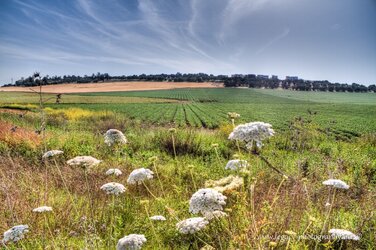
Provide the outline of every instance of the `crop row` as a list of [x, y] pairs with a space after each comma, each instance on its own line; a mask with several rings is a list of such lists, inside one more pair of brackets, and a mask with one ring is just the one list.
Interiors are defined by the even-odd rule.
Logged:
[[[95, 96], [119, 96], [136, 96], [145, 97], [178, 99], [184, 101], [173, 103], [112, 103], [90, 104], [62, 104], [56, 105], [50, 104], [48, 105], [55, 108], [74, 107], [80, 107], [84, 109], [103, 110], [107, 110], [119, 114], [123, 114], [127, 117], [144, 121], [149, 123], [160, 124], [174, 124], [174, 126], [187, 126], [214, 128], [227, 121], [226, 112], [238, 112], [241, 116], [239, 122], [262, 121], [271, 123], [276, 128], [287, 128], [290, 121], [297, 117], [305, 117], [308, 119], [312, 119], [323, 127], [338, 130], [358, 132], [372, 132], [376, 131], [376, 112], [375, 105], [335, 103], [324, 103], [300, 101], [282, 97], [267, 95], [261, 92], [250, 89], [178, 89], [180, 90], [151, 91], [108, 93], [89, 94]], [[295, 93], [289, 92], [292, 96]], [[308, 115], [313, 112], [315, 115]], [[215, 99], [215, 103], [210, 101]]]
[[122, 105], [123, 108], [110, 109], [113, 111], [123, 113], [127, 116], [133, 119], [137, 119], [155, 124], [167, 124], [172, 123], [178, 126], [188, 126], [214, 128], [218, 126], [225, 118], [225, 113], [217, 106], [198, 103], [172, 103], [150, 104], [146, 103], [144, 104], [136, 104]]

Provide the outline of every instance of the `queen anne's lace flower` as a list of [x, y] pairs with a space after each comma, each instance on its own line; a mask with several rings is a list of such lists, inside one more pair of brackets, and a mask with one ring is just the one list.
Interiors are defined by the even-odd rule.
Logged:
[[106, 172], [106, 175], [113, 175], [118, 176], [122, 175], [122, 171], [116, 168], [113, 169], [112, 167], [110, 170], [109, 168]]
[[227, 197], [223, 195], [216, 190], [210, 188], [206, 188], [204, 189], [200, 189], [195, 193], [192, 196], [190, 200], [190, 206], [189, 211], [192, 213], [196, 214], [201, 212], [203, 214], [207, 212], [212, 212], [218, 210], [223, 210], [222, 206], [226, 204], [225, 200]]
[[108, 194], [111, 194], [118, 195], [124, 192], [125, 192], [126, 189], [122, 184], [118, 183], [113, 182], [105, 184], [99, 188], [104, 191]]
[[205, 218], [209, 220], [223, 218], [221, 217], [226, 217], [228, 216], [227, 213], [217, 210], [215, 211], [209, 212], [205, 212], [204, 215]]
[[176, 128], [171, 128], [167, 130], [169, 131], [168, 132], [172, 133], [176, 133], [177, 132]]
[[46, 152], [45, 152], [42, 157], [43, 159], [53, 157], [53, 156], [63, 154], [64, 152], [60, 150], [51, 150]]
[[206, 226], [209, 222], [206, 219], [202, 217], [193, 217], [195, 218], [191, 218], [181, 221], [178, 223], [176, 225], [178, 231], [183, 234], [193, 234], [197, 232], [206, 227]]
[[52, 211], [52, 207], [46, 206], [42, 206], [37, 208], [36, 208], [31, 211], [38, 213], [50, 212]]
[[235, 112], [228, 112], [227, 115], [230, 119], [235, 119], [240, 117], [240, 114], [239, 114]]
[[332, 186], [339, 189], [349, 189], [349, 185], [347, 185], [344, 181], [336, 179], [329, 179], [325, 181], [324, 180], [323, 184], [328, 186]]
[[259, 148], [263, 147], [262, 146], [262, 141], [274, 135], [274, 131], [271, 124], [262, 122], [250, 122], [252, 123], [242, 124], [237, 126], [230, 135], [228, 139], [233, 140], [237, 140], [246, 142], [246, 144], [247, 148], [251, 149], [253, 145], [253, 142], [256, 142], [256, 146]]
[[127, 143], [127, 139], [126, 138], [122, 132], [116, 129], [110, 129], [105, 133], [104, 137], [105, 139], [105, 143], [110, 146], [117, 144], [125, 144]]
[[285, 233], [285, 234], [291, 237], [296, 237], [297, 233], [291, 230], [287, 230], [283, 232]]
[[2, 241], [4, 244], [8, 242], [16, 242], [24, 238], [24, 234], [25, 234], [29, 231], [28, 228], [29, 228], [28, 225], [19, 225], [15, 226], [5, 232], [4, 233], [4, 237]]
[[137, 250], [141, 249], [143, 244], [147, 241], [144, 235], [138, 234], [131, 234], [126, 236], [125, 236], [118, 241], [116, 248], [116, 250]]
[[223, 192], [225, 192], [233, 190], [240, 188], [243, 184], [244, 182], [242, 177], [236, 176], [231, 175], [229, 176], [228, 176], [218, 180], [210, 180], [205, 182], [205, 187], [210, 187], [222, 193]]
[[245, 160], [240, 160], [236, 159], [234, 160], [230, 160], [226, 165], [225, 169], [236, 170], [241, 169], [239, 168], [244, 168], [248, 167], [248, 162]]
[[67, 161], [67, 164], [71, 166], [79, 166], [83, 168], [90, 168], [98, 165], [101, 161], [91, 156], [78, 156], [74, 158]]
[[140, 169], [136, 169], [131, 172], [127, 180], [127, 183], [132, 184], [140, 184], [144, 181], [148, 179], [152, 179], [154, 174], [151, 170], [143, 168], [138, 168]]
[[152, 216], [151, 215], [150, 220], [159, 221], [165, 221], [166, 219], [164, 216], [160, 215], [154, 215], [156, 216]]
[[331, 235], [333, 237], [337, 239], [344, 240], [353, 240], [358, 241], [360, 239], [359, 236], [356, 235], [349, 231], [342, 229], [330, 229], [329, 232]]

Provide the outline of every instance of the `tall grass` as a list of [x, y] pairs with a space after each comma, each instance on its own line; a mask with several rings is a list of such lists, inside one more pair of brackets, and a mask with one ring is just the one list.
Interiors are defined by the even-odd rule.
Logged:
[[[21, 144], [33, 130], [32, 122], [24, 122], [15, 114], [0, 114], [2, 128], [11, 129], [8, 124], [19, 126], [19, 131], [6, 133], [0, 140], [0, 196], [3, 202], [0, 208], [0, 233], [17, 224], [28, 224], [31, 230], [20, 243], [6, 245], [10, 249], [39, 249], [43, 248], [58, 249], [114, 249], [118, 239], [131, 233], [144, 234], [147, 239], [144, 249], [198, 249], [211, 246], [217, 249], [312, 249], [317, 244], [314, 236], [327, 235], [328, 228], [344, 228], [362, 236], [360, 241], [339, 242], [332, 239], [318, 240], [318, 248], [372, 249], [376, 240], [373, 229], [376, 225], [375, 214], [376, 153], [374, 135], [370, 134], [345, 140], [327, 134], [313, 121], [308, 123], [297, 120], [292, 121], [291, 129], [286, 131], [278, 130], [276, 136], [265, 143], [262, 154], [272, 164], [288, 175], [294, 177], [295, 181], [287, 180], [269, 169], [266, 163], [256, 155], [247, 153], [242, 145], [237, 145], [228, 141], [226, 133], [220, 130], [177, 129], [173, 135], [164, 127], [153, 127], [113, 116], [93, 116], [67, 120], [63, 125], [53, 121], [47, 122], [46, 143], [47, 149], [61, 149], [65, 154], [49, 163], [47, 180], [44, 164], [40, 160], [43, 144], [37, 140], [30, 144]], [[229, 216], [210, 223], [204, 230], [199, 232], [193, 237], [179, 234], [174, 226], [178, 220], [193, 217], [188, 211], [188, 199], [209, 180], [218, 180], [231, 174], [239, 174], [245, 180], [242, 188], [226, 191], [227, 203], [224, 210]], [[99, 187], [114, 179], [104, 174], [107, 169], [116, 167], [122, 170], [123, 175], [116, 177], [116, 181], [125, 185], [129, 174], [134, 168], [147, 167], [155, 171], [155, 178], [144, 185], [127, 187], [127, 192], [112, 200]], [[325, 204], [328, 196], [327, 189], [321, 182], [333, 176], [346, 181], [350, 186], [350, 190], [337, 192], [329, 218]], [[104, 144], [102, 135], [109, 127], [122, 129], [130, 143], [114, 153]], [[67, 166], [65, 161], [78, 155], [91, 155], [103, 161], [100, 165], [88, 172]], [[226, 162], [240, 150], [243, 158], [251, 164], [245, 172], [236, 173], [224, 169]], [[44, 221], [30, 211], [44, 201], [46, 179], [48, 187], [47, 193], [49, 204], [55, 209], [48, 217], [48, 228]], [[162, 223], [149, 220], [151, 215], [163, 215], [168, 219]], [[26, 114], [23, 119], [39, 119], [31, 114]]]

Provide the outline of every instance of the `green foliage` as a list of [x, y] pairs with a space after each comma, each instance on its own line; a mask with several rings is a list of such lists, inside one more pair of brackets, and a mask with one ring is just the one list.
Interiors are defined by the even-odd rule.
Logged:
[[[373, 93], [341, 93], [307, 92], [280, 90], [245, 89], [225, 88], [223, 89], [180, 89], [149, 91], [115, 92], [98, 93], [64, 94], [61, 104], [48, 103], [47, 106], [58, 109], [78, 108], [95, 111], [113, 112], [120, 116], [158, 125], [185, 127], [190, 126], [195, 127], [216, 128], [222, 123], [227, 121], [227, 112], [236, 112], [241, 114], [241, 121], [246, 122], [260, 120], [271, 123], [277, 128], [288, 128], [288, 122], [297, 117], [310, 118], [311, 114], [315, 114], [315, 121], [325, 130], [342, 140], [349, 139], [362, 133], [376, 131], [376, 99]], [[6, 93], [1, 103], [38, 103], [35, 95], [24, 93]], [[60, 116], [50, 122], [59, 124], [64, 122]], [[48, 94], [45, 99], [53, 96]]]
[[[346, 139], [356, 136], [360, 133], [376, 130], [376, 99], [372, 93], [325, 93], [273, 90], [245, 89], [236, 89], [226, 88], [224, 89], [181, 89], [150, 91], [116, 92], [79, 94], [89, 97], [125, 97], [129, 98], [135, 97], [177, 100], [182, 103], [129, 103], [107, 104], [76, 104], [75, 107], [93, 110], [106, 110], [121, 114], [127, 117], [158, 125], [191, 126], [195, 127], [216, 128], [222, 123], [227, 121], [227, 112], [236, 112], [241, 114], [241, 121], [246, 122], [260, 120], [271, 123], [277, 128], [285, 129], [289, 126], [287, 122], [299, 117], [310, 119], [313, 113], [315, 120], [323, 129], [329, 131], [340, 139]], [[62, 105], [52, 105], [52, 107], [68, 108], [73, 106], [71, 103]], [[320, 99], [320, 93], [325, 97]]]

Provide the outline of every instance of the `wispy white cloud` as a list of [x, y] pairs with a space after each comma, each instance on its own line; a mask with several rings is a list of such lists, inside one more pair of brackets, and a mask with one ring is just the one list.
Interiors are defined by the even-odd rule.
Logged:
[[286, 4], [292, 0], [228, 0], [227, 4], [222, 13], [222, 27], [219, 33], [218, 37], [221, 43], [224, 43], [228, 35], [232, 29], [236, 28], [239, 22], [244, 19], [253, 15], [254, 13], [264, 11], [262, 12], [266, 12], [273, 7], [277, 7], [281, 5]]
[[50, 63], [68, 63], [79, 64], [83, 62], [97, 61], [104, 62], [116, 63], [128, 65], [145, 65], [145, 63], [133, 60], [128, 60], [124, 58], [120, 57], [112, 56], [97, 56], [83, 55], [61, 51], [48, 48], [41, 49], [39, 48], [23, 48], [19, 46], [11, 44], [0, 44], [0, 53], [9, 57], [18, 59], [42, 61]]
[[[77, 12], [83, 14], [78, 18], [65, 13], [58, 9], [53, 9], [33, 1], [27, 2], [16, 0], [14, 1], [24, 8], [25, 15], [32, 20], [38, 17], [38, 13], [53, 17], [59, 29], [54, 30], [44, 25], [43, 21], [35, 22], [39, 25], [23, 24], [25, 29], [34, 30], [36, 35], [40, 37], [42, 41], [39, 49], [37, 44], [31, 49], [23, 48], [24, 44], [17, 42], [8, 51], [7, 56], [22, 57], [23, 53], [26, 59], [35, 56], [34, 60], [41, 61], [61, 62], [61, 60], [72, 60], [76, 61], [94, 59], [112, 61], [108, 59], [115, 58], [113, 61], [120, 63], [142, 65], [146, 63], [155, 64], [159, 61], [166, 67], [176, 69], [176, 65], [182, 65], [188, 68], [187, 63], [179, 64], [178, 61], [189, 61], [195, 64], [192, 68], [203, 69], [201, 65], [223, 65], [230, 66], [226, 63], [205, 51], [203, 40], [199, 40], [197, 35], [185, 32], [194, 26], [188, 21], [170, 21], [163, 13], [166, 6], [160, 2], [148, 0], [138, 0], [139, 19], [133, 19], [115, 23], [112, 19], [104, 19], [100, 12], [105, 7], [103, 3], [84, 0], [77, 0], [76, 5]], [[47, 50], [43, 47], [51, 41], [61, 40], [64, 45], [54, 44]], [[33, 51], [43, 51], [43, 57], [37, 57]], [[124, 58], [119, 61], [119, 57]]]
[[67, 15], [55, 10], [45, 7], [42, 5], [34, 1], [30, 1], [26, 2], [18, 0], [12, 0], [16, 3], [21, 6], [23, 6], [29, 8], [29, 9], [34, 11], [37, 13], [43, 13], [61, 18], [62, 19], [74, 20], [78, 21], [81, 19]]
[[257, 50], [255, 54], [257, 55], [263, 53], [265, 50], [285, 37], [290, 33], [290, 29], [289, 28], [285, 28], [281, 33], [277, 35], [267, 42], [262, 47]]

